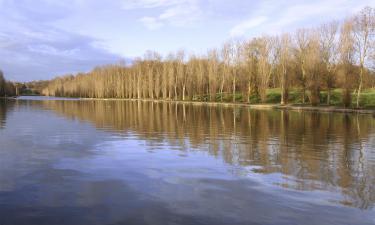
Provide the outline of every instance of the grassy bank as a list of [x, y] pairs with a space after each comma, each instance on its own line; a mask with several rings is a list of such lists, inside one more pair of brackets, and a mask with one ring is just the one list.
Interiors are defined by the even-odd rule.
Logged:
[[307, 94], [306, 92], [306, 97], [305, 104], [302, 104], [302, 100], [300, 90], [289, 90], [289, 101], [287, 105], [280, 105], [281, 94], [279, 89], [269, 89], [267, 92], [267, 100], [265, 103], [261, 103], [255, 96], [250, 96], [250, 103], [247, 102], [246, 97], [244, 98], [242, 94], [238, 93], [236, 95], [236, 102], [233, 102], [233, 95], [225, 92], [223, 95], [217, 94], [214, 100], [209, 101], [209, 96], [195, 96], [191, 99], [185, 101], [179, 100], [157, 99], [130, 99], [108, 98], [81, 98], [77, 96], [76, 98], [84, 100], [113, 100], [136, 101], [168, 102], [199, 105], [234, 106], [238, 105], [256, 109], [284, 109], [288, 110], [329, 112], [358, 113], [375, 114], [375, 89], [367, 89], [362, 92], [360, 102], [362, 107], [358, 108], [354, 108], [357, 95], [353, 94], [352, 99], [352, 107], [348, 108], [344, 108], [342, 101], [342, 90], [336, 89], [331, 92], [331, 100], [330, 105], [327, 105], [327, 92], [322, 91], [320, 95], [320, 102], [319, 106], [311, 106], [308, 101]]
[[[342, 89], [336, 89], [331, 91], [330, 105], [327, 104], [327, 91], [322, 91], [320, 94], [320, 103], [318, 107], [326, 107], [328, 106], [343, 107], [342, 94]], [[360, 104], [362, 109], [375, 109], [375, 89], [367, 89], [362, 92], [360, 100]], [[310, 106], [308, 98], [306, 92], [305, 104], [302, 104], [302, 98], [300, 90], [293, 89], [289, 91], [289, 105]], [[280, 89], [276, 88], [267, 90], [267, 99], [265, 104], [279, 104], [281, 99], [281, 93]], [[221, 97], [221, 95], [217, 94], [214, 102], [220, 102], [223, 97], [223, 102], [233, 102], [233, 94], [226, 93]], [[241, 93], [237, 93], [235, 98], [237, 103], [247, 103], [247, 99]], [[209, 96], [195, 96], [192, 101], [209, 101]], [[255, 96], [250, 96], [250, 104], [260, 104], [260, 100]], [[356, 96], [353, 92], [352, 97], [352, 107], [354, 108], [355, 104]]]
[[[204, 96], [200, 98], [193, 98], [193, 100], [188, 100], [184, 101], [180, 100], [148, 99], [129, 99], [107, 98], [80, 98], [84, 100], [101, 100], [112, 101], [110, 100], [137, 101], [162, 102], [172, 102], [178, 104], [205, 105], [216, 106], [245, 106], [254, 109], [279, 109], [284, 110], [305, 111], [328, 112], [351, 113], [371, 114], [375, 116], [375, 90], [366, 90], [361, 97], [362, 108], [344, 108], [341, 102], [341, 90], [338, 89], [331, 92], [331, 104], [329, 105], [322, 103], [318, 106], [312, 106], [308, 103], [304, 104], [301, 103], [301, 97], [299, 91], [295, 90], [291, 90], [289, 97], [290, 102], [286, 105], [280, 105], [281, 94], [279, 89], [269, 89], [267, 95], [267, 103], [258, 103], [258, 100], [253, 97], [251, 103], [244, 102], [241, 94], [236, 94], [236, 102], [232, 102], [232, 95], [226, 93], [223, 97], [223, 102], [220, 95], [216, 95], [216, 101], [208, 101], [208, 97]], [[327, 98], [327, 92], [321, 92], [321, 102], [326, 102]], [[353, 106], [355, 105], [354, 99], [355, 99], [353, 95]], [[308, 102], [307, 98], [305, 102]]]

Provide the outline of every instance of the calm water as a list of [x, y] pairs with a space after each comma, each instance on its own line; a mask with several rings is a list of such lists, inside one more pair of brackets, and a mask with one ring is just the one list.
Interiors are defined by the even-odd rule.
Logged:
[[218, 225], [267, 224], [303, 225], [312, 224], [375, 224], [375, 118], [369, 115], [322, 114], [318, 113], [251, 110], [241, 107], [216, 107], [130, 101], [101, 101], [47, 100], [43, 98], [27, 98], [16, 100], [0, 101], [0, 225], [67, 224], [87, 225], [104, 224], [153, 224], [160, 225], [189, 224], [193, 225], [208, 224]]

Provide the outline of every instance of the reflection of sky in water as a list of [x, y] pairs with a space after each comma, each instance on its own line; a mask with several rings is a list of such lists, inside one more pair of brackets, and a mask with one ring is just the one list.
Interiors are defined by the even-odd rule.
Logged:
[[[245, 136], [222, 136], [214, 137], [231, 140], [235, 139], [237, 144], [230, 148], [237, 157], [229, 163], [221, 154], [212, 154], [213, 141], [208, 134], [199, 145], [190, 141], [188, 137], [171, 143], [162, 133], [145, 135], [130, 127], [125, 133], [111, 128], [110, 124], [95, 124], [68, 116], [57, 115], [53, 110], [44, 110], [41, 104], [27, 105], [19, 102], [6, 113], [6, 125], [0, 132], [0, 224], [35, 223], [45, 221], [56, 224], [114, 224], [128, 222], [125, 224], [182, 224], [290, 224], [292, 220], [299, 224], [372, 224], [374, 220], [374, 210], [371, 206], [365, 210], [346, 205], [348, 200], [336, 181], [330, 184], [318, 179], [305, 180], [291, 172], [285, 172], [279, 163], [278, 154], [280, 137], [273, 137], [268, 140], [267, 152], [272, 157], [264, 164], [241, 157], [243, 149], [249, 148], [249, 138]], [[372, 162], [373, 156], [371, 140], [373, 133], [369, 140], [362, 139], [364, 154]], [[335, 160], [339, 160], [339, 155], [330, 154], [331, 167], [335, 166]], [[341, 146], [331, 143], [330, 151], [342, 150]], [[224, 150], [225, 142], [219, 142], [219, 152]], [[367, 161], [364, 170], [374, 166]], [[295, 160], [291, 154], [286, 160]], [[317, 152], [314, 156], [318, 157], [322, 152]], [[351, 155], [359, 153], [355, 150]], [[265, 170], [271, 168], [270, 172]]]

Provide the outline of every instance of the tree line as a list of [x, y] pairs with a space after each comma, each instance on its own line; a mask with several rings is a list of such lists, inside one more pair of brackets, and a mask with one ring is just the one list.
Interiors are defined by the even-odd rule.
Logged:
[[[168, 54], [165, 58], [155, 51], [147, 51], [143, 58], [137, 58], [129, 65], [121, 64], [98, 67], [88, 73], [58, 77], [50, 81], [42, 91], [44, 95], [75, 97], [102, 98], [138, 98], [178, 100], [253, 102], [267, 103], [269, 90], [277, 87], [280, 91], [280, 104], [288, 104], [291, 91], [298, 93], [298, 102], [314, 105], [325, 104], [331, 105], [332, 90], [340, 89], [342, 105], [349, 107], [353, 102], [356, 107], [360, 106], [361, 95], [364, 89], [375, 88], [374, 70], [375, 66], [375, 8], [367, 7], [358, 13], [340, 22], [334, 21], [322, 25], [318, 27], [300, 29], [292, 33], [286, 33], [275, 36], [265, 35], [247, 40], [231, 40], [225, 43], [221, 48], [209, 50], [205, 55], [188, 54], [183, 50]], [[327, 95], [323, 103], [321, 96], [323, 91]]]
[[16, 94], [16, 88], [14, 84], [14, 83], [11, 82], [6, 80], [4, 76], [4, 74], [0, 69], [0, 97], [13, 96], [17, 95]]

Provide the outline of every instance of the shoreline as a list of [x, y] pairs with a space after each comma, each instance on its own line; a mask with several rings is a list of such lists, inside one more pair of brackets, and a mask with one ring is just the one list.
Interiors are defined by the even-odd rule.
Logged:
[[191, 105], [199, 105], [218, 106], [231, 107], [235, 106], [246, 107], [250, 109], [266, 110], [270, 110], [274, 109], [278, 110], [301, 111], [320, 112], [324, 112], [328, 113], [332, 112], [337, 113], [348, 113], [355, 114], [353, 113], [362, 114], [370, 114], [375, 115], [375, 109], [365, 109], [345, 108], [334, 106], [317, 106], [303, 105], [289, 104], [285, 105], [275, 104], [252, 104], [242, 103], [220, 102], [207, 102], [193, 101], [171, 100], [144, 99], [130, 99], [108, 98], [76, 98], [79, 100], [86, 100], [109, 101], [141, 101], [145, 102], [166, 103], [171, 103]]
[[[237, 106], [242, 107], [246, 107], [250, 109], [265, 110], [278, 110], [297, 111], [301, 112], [302, 111], [333, 113], [364, 114], [371, 114], [375, 116], [375, 109], [365, 109], [345, 108], [334, 106], [317, 106], [305, 105], [289, 104], [285, 105], [275, 104], [251, 104], [236, 102], [238, 103], [226, 102], [210, 102], [192, 101], [172, 100], [150, 99], [132, 99], [110, 98], [80, 98], [64, 97], [42, 96], [26, 96], [29, 97], [45, 97], [62, 98], [74, 100], [93, 101], [140, 101], [145, 102], [166, 103], [170, 103], [192, 105], [199, 105], [216, 106], [232, 107]], [[10, 99], [17, 100], [19, 97], [1, 97], [0, 99]]]

